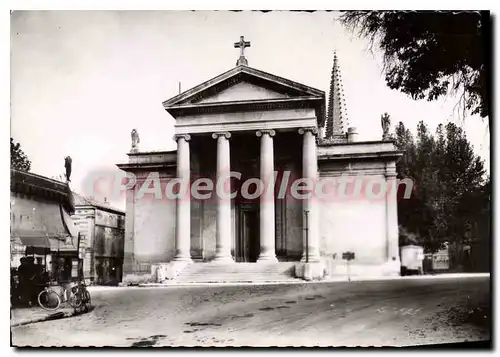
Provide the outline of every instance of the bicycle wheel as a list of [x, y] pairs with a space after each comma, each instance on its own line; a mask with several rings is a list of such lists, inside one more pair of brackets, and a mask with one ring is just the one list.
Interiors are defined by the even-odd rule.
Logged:
[[57, 293], [51, 290], [42, 290], [38, 295], [38, 302], [40, 306], [44, 309], [48, 311], [53, 311], [58, 309], [61, 303], [60, 297], [59, 297]]
[[87, 312], [90, 310], [91, 304], [91, 296], [88, 290], [86, 289], [85, 288], [83, 302], [84, 302], [85, 308]]

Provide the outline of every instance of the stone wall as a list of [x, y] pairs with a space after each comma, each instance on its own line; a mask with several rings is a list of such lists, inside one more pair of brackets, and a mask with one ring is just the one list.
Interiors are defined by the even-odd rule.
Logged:
[[[142, 283], [154, 281], [154, 264], [169, 262], [175, 255], [175, 222], [176, 210], [175, 199], [165, 197], [165, 189], [168, 182], [175, 174], [174, 170], [165, 168], [160, 170], [156, 169], [149, 171], [138, 171], [134, 172], [137, 178], [135, 186], [127, 190], [126, 197], [126, 216], [125, 225], [123, 282], [127, 284], [132, 283]], [[149, 172], [159, 172], [161, 197], [156, 197], [153, 189], [139, 192], [148, 178]], [[150, 179], [149, 188], [154, 186]]]
[[[323, 187], [324, 197], [319, 201], [320, 213], [319, 229], [320, 253], [325, 264], [327, 273], [331, 275], [347, 273], [346, 262], [341, 258], [344, 252], [355, 252], [355, 259], [351, 263], [353, 275], [378, 275], [399, 274], [399, 257], [388, 257], [395, 229], [397, 236], [397, 217], [388, 218], [391, 213], [387, 206], [395, 204], [390, 194], [392, 187], [387, 185], [387, 174], [394, 174], [394, 166], [398, 156], [391, 143], [374, 142], [326, 147], [319, 147], [319, 168], [320, 180], [325, 183]], [[341, 180], [347, 183], [344, 190], [340, 185]], [[381, 192], [381, 184], [386, 186]], [[393, 222], [396, 227], [391, 227]]]
[[341, 260], [342, 253], [349, 251], [354, 252], [356, 257], [356, 262], [365, 264], [384, 263], [387, 258], [386, 223], [385, 212], [385, 201], [381, 200], [377, 201], [362, 199], [363, 200], [338, 202], [324, 202], [320, 204], [320, 225], [319, 229], [320, 249], [321, 256], [331, 257], [335, 260]]
[[[143, 184], [142, 180], [137, 181], [134, 206], [134, 257], [136, 263], [146, 263], [148, 264], [166, 262], [170, 261], [175, 255], [175, 223], [176, 209], [175, 200], [164, 197], [160, 199], [155, 198], [153, 194], [146, 193], [142, 198], [137, 196], [139, 196], [137, 187]], [[165, 186], [168, 181], [167, 177], [161, 177], [162, 192], [165, 192]]]
[[203, 231], [202, 235], [204, 251], [204, 259], [209, 260], [215, 257], [216, 251], [216, 202], [212, 200], [208, 200], [204, 202], [203, 209]]

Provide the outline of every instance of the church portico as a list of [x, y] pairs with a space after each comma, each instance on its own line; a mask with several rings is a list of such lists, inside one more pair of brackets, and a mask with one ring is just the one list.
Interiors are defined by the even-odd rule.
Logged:
[[[191, 204], [199, 207], [191, 210], [191, 214], [201, 215], [203, 223], [199, 233], [203, 238], [202, 260], [216, 262], [252, 262], [267, 263], [278, 262], [276, 246], [280, 247], [279, 253], [285, 261], [290, 258], [287, 254], [287, 238], [298, 234], [285, 234], [285, 226], [293, 225], [283, 220], [287, 216], [285, 210], [302, 211], [303, 205], [302, 200], [291, 200], [289, 196], [291, 183], [301, 175], [301, 152], [302, 138], [298, 131], [287, 131], [264, 130], [260, 131], [221, 132], [209, 134], [193, 134], [190, 139], [193, 172], [191, 174]], [[283, 141], [294, 145], [294, 150], [289, 150], [283, 146]], [[294, 257], [303, 255], [303, 248], [292, 253]], [[279, 145], [278, 151], [273, 150], [275, 138]], [[196, 241], [198, 232], [193, 232], [192, 236]], [[194, 187], [203, 189], [194, 194]], [[299, 227], [300, 237], [303, 235]]]
[[[372, 177], [381, 177], [385, 182], [394, 181], [395, 163], [399, 154], [391, 142], [354, 143], [355, 130], [338, 128], [342, 111], [337, 107], [330, 116], [325, 115], [325, 92], [249, 67], [243, 52], [246, 42], [241, 39], [242, 54], [236, 67], [164, 102], [163, 107], [173, 117], [177, 150], [163, 153], [142, 153], [135, 145], [128, 164], [118, 164], [120, 168], [139, 177], [138, 185], [155, 170], [166, 196], [161, 200], [149, 200], [146, 205], [138, 187], [127, 189], [126, 272], [131, 281], [141, 274], [147, 280], [208, 281], [234, 271], [234, 279], [249, 279], [247, 275], [269, 275], [270, 279], [299, 277], [307, 279], [318, 279], [328, 275], [343, 274], [342, 253], [350, 249], [357, 254], [356, 262], [370, 270], [394, 273], [399, 262], [396, 197], [390, 197], [375, 201], [364, 198], [359, 202], [346, 202], [318, 197], [316, 189], [324, 178], [362, 173]], [[374, 219], [372, 232], [365, 234], [359, 221], [362, 214], [370, 214]], [[167, 195], [168, 188], [175, 183], [187, 187], [187, 194]], [[144, 266], [150, 264], [150, 274], [144, 274]], [[325, 127], [330, 136], [324, 137]], [[331, 125], [338, 125], [333, 131]]]

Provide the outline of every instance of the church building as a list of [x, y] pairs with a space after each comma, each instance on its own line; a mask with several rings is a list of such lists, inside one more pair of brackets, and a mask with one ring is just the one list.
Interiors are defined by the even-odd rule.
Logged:
[[128, 162], [116, 166], [135, 177], [135, 184], [127, 188], [123, 278], [124, 283], [158, 282], [284, 281], [294, 279], [324, 279], [348, 274], [370, 276], [398, 275], [400, 271], [398, 236], [396, 162], [402, 154], [395, 147], [388, 134], [387, 124], [380, 141], [357, 141], [356, 129], [348, 126], [338, 57], [334, 54], [328, 102], [323, 91], [250, 67], [245, 56], [245, 49], [251, 45], [242, 38], [234, 45], [241, 51], [235, 67], [199, 85], [163, 102], [163, 107], [175, 120], [176, 151], [142, 152], [134, 139]]

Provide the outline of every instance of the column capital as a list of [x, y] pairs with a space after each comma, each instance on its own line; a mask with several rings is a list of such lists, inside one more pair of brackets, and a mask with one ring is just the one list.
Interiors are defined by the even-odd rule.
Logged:
[[216, 132], [212, 134], [212, 138], [214, 139], [218, 139], [216, 138], [223, 136], [227, 139], [230, 139], [231, 137], [231, 133], [229, 132]]
[[173, 140], [177, 142], [179, 138], [182, 138], [187, 142], [191, 140], [191, 136], [188, 134], [176, 134], [173, 136]]
[[317, 134], [319, 133], [317, 128], [315, 127], [308, 127], [306, 128], [302, 128], [298, 129], [299, 134], [302, 135], [306, 132], [310, 132], [315, 136], [319, 135]]
[[275, 130], [271, 130], [273, 129], [269, 130], [260, 130], [256, 131], [256, 136], [259, 137], [264, 136], [262, 135], [267, 134], [271, 137], [275, 136], [276, 134]]

